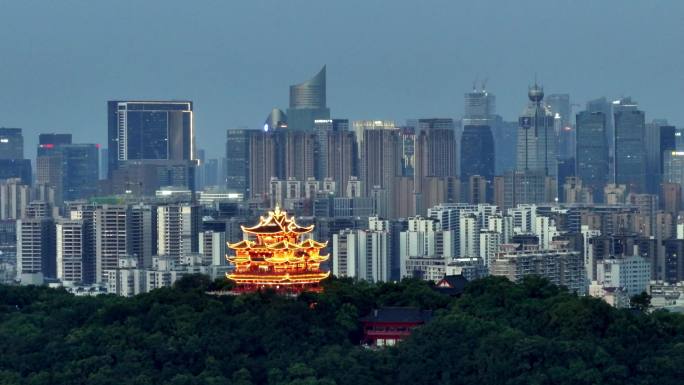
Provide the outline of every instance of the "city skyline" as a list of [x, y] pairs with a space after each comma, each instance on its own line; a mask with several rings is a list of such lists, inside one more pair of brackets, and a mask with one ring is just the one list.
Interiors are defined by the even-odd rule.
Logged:
[[[398, 2], [391, 10], [378, 3], [320, 5], [312, 2], [209, 6], [197, 5], [187, 17], [198, 28], [183, 33], [148, 21], [156, 11], [172, 19], [186, 12], [181, 3], [170, 1], [163, 9], [152, 2], [137, 5], [134, 16], [107, 5], [64, 3], [57, 7], [32, 8], [24, 3], [10, 2], [0, 18], [4, 36], [21, 29], [30, 17], [54, 26], [56, 30], [37, 28], [0, 43], [4, 53], [0, 83], [6, 91], [0, 97], [0, 126], [24, 128], [27, 149], [35, 148], [37, 133], [69, 131], [77, 142], [106, 143], [105, 125], [102, 116], [107, 99], [190, 99], [196, 104], [197, 147], [206, 149], [210, 158], [222, 153], [222, 146], [215, 141], [228, 128], [260, 128], [272, 107], [287, 108], [288, 86], [307, 80], [325, 64], [328, 70], [328, 104], [334, 118], [359, 119], [458, 118], [463, 115], [462, 94], [471, 88], [472, 81], [489, 79], [487, 88], [497, 95], [497, 110], [506, 120], [513, 120], [526, 104], [525, 90], [536, 75], [548, 94], [569, 93], [573, 104], [604, 96], [612, 100], [632, 95], [647, 114], [646, 119], [667, 118], [671, 124], [681, 125], [684, 119], [676, 104], [683, 93], [676, 64], [682, 62], [682, 52], [660, 48], [675, 47], [683, 27], [676, 19], [678, 3], [661, 3], [624, 6], [623, 2], [592, 3], [580, 8], [569, 4], [545, 4], [529, 1], [512, 4], [455, 4], [436, 2], [433, 8]], [[622, 39], [615, 36], [646, 17], [659, 21]], [[534, 18], [541, 33], [533, 34], [518, 25], [521, 18]], [[113, 27], [114, 14], [128, 20], [126, 31]], [[93, 27], [92, 33], [75, 35], [81, 21]], [[246, 25], [257, 13], [265, 17], [256, 29]], [[306, 29], [296, 25], [299, 16], [311, 20]], [[293, 32], [279, 36], [275, 31], [285, 25]], [[543, 54], [529, 50], [530, 45], [546, 47]], [[45, 114], [30, 114], [39, 104]], [[486, 15], [469, 21], [467, 14]], [[301, 39], [296, 46], [286, 35]], [[391, 28], [411, 24], [421, 28]], [[243, 21], [231, 15], [246, 14]], [[170, 65], [171, 53], [179, 57]], [[353, 22], [367, 27], [353, 29]], [[67, 112], [77, 107], [80, 114]], [[306, 33], [313, 27], [318, 34]], [[251, 31], [245, 39], [242, 30]]]

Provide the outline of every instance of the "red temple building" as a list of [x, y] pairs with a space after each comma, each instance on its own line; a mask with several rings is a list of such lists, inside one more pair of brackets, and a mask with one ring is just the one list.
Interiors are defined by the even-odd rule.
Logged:
[[369, 315], [360, 319], [363, 326], [363, 343], [367, 345], [375, 347], [392, 346], [398, 342], [406, 338], [412, 333], [413, 329], [429, 322], [432, 317], [432, 311], [408, 307], [383, 307], [385, 308], [376, 309]]
[[320, 269], [320, 263], [328, 260], [328, 255], [320, 255], [320, 250], [325, 247], [327, 243], [321, 243], [309, 238], [304, 239], [305, 235], [311, 233], [314, 226], [301, 226], [296, 223], [293, 217], [288, 217], [286, 212], [276, 207], [274, 211], [270, 211], [266, 217], [261, 217], [259, 223], [252, 227], [242, 226], [242, 230], [247, 236], [245, 240], [232, 244], [228, 244], [229, 248], [233, 250], [235, 255], [226, 257], [235, 269], [225, 276], [236, 283], [235, 292], [250, 292], [265, 289], [270, 289], [286, 293], [298, 293], [304, 291], [321, 291], [319, 282], [328, 277], [331, 272], [325, 272]]

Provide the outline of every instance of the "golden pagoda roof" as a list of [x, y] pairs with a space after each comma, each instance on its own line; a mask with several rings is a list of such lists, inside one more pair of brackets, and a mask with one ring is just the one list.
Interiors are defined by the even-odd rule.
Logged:
[[267, 234], [290, 233], [300, 234], [307, 233], [313, 230], [314, 226], [300, 226], [295, 222], [294, 217], [288, 217], [286, 212], [281, 210], [277, 205], [275, 210], [269, 212], [267, 217], [260, 216], [260, 221], [257, 225], [250, 227], [240, 226], [244, 232], [255, 234]]
[[312, 239], [307, 239], [303, 241], [298, 245], [302, 248], [316, 248], [318, 249], [323, 248], [327, 246], [327, 242], [318, 242]]
[[266, 246], [268, 249], [277, 250], [294, 250], [301, 249], [301, 247], [297, 244], [286, 241], [281, 241], [276, 243], [270, 244]]
[[242, 240], [242, 241], [235, 243], [230, 244], [229, 242], [228, 247], [232, 249], [248, 249], [252, 247], [255, 243], [255, 242], [247, 240]]

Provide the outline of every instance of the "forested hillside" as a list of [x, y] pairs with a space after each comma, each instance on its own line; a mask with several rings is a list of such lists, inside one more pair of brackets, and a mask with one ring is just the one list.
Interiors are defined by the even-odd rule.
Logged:
[[[194, 275], [169, 288], [131, 298], [108, 296], [93, 298], [74, 297], [62, 291], [38, 287], [0, 287], [0, 384], [262, 384], [287, 385], [342, 384], [363, 385], [386, 384], [573, 384], [680, 384], [684, 376], [684, 317], [663, 312], [648, 314], [639, 311], [614, 309], [599, 300], [576, 297], [540, 279], [531, 278], [518, 285], [496, 277], [473, 282], [458, 300], [435, 292], [426, 283], [417, 281], [377, 285], [330, 279], [323, 294], [308, 294], [292, 299], [266, 293], [237, 296], [212, 296], [204, 293], [214, 284]], [[434, 310], [434, 319], [396, 347], [375, 351], [358, 346], [361, 334], [358, 318], [380, 305], [411, 305]]]

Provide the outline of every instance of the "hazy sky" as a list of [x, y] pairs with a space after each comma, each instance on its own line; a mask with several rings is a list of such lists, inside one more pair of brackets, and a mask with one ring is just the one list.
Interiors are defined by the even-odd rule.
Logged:
[[300, 82], [315, 74], [323, 64], [328, 64], [328, 103], [334, 117], [354, 119], [379, 118], [458, 117], [462, 114], [463, 95], [476, 79], [488, 78], [488, 89], [497, 95], [497, 111], [507, 119], [515, 119], [526, 103], [527, 87], [536, 74], [548, 93], [568, 92], [575, 104], [604, 95], [610, 97], [631, 95], [646, 111], [647, 119], [666, 118], [678, 125], [684, 124], [684, 1], [594, 1], [482, 1], [325, 0], [219, 1], [186, 0], [142, 1], [0, 0], [0, 126], [24, 128], [27, 156], [34, 157], [38, 132], [72, 132], [76, 142], [106, 143], [106, 100], [121, 98], [173, 98], [194, 100], [197, 142], [212, 157], [224, 155], [226, 127], [260, 127], [272, 107], [287, 108], [289, 85]]

